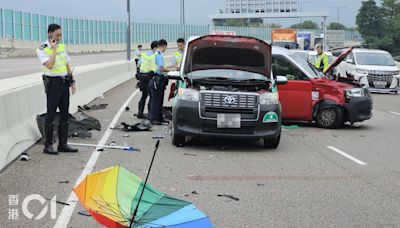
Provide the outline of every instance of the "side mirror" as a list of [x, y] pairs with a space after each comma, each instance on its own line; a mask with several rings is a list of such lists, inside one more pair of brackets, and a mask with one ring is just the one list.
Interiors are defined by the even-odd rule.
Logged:
[[354, 63], [353, 59], [347, 59], [346, 62], [350, 64], [354, 64]]
[[287, 84], [288, 80], [287, 77], [283, 76], [277, 76], [276, 81], [276, 85], [282, 85]]
[[168, 79], [175, 80], [182, 80], [182, 79], [181, 75], [179, 71], [171, 71], [167, 73], [167, 75]]

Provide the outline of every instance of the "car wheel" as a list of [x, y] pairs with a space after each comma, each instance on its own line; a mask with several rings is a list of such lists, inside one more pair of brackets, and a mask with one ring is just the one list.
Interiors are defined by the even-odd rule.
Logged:
[[174, 130], [174, 127], [172, 127], [171, 132], [172, 144], [175, 146], [179, 147], [183, 147], [185, 143], [185, 137], [184, 135], [176, 134]]
[[276, 149], [278, 146], [280, 142], [281, 132], [280, 132], [278, 136], [275, 138], [266, 138], [262, 139], [264, 140], [264, 146], [265, 148]]
[[318, 126], [323, 128], [327, 128], [334, 129], [341, 127], [343, 124], [343, 112], [339, 107], [333, 106], [326, 106], [324, 107], [320, 107], [317, 113], [316, 120]]

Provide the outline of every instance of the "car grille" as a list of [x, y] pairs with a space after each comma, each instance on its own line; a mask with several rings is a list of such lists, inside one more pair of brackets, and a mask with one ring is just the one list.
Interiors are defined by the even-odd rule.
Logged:
[[[205, 107], [214, 107], [235, 108], [254, 108], [257, 104], [258, 95], [242, 94], [234, 93], [230, 94], [226, 93], [202, 93], [202, 103], [203, 103]], [[235, 99], [235, 103], [229, 104], [225, 103], [224, 100], [226, 96], [230, 96]]]
[[[207, 92], [202, 92], [201, 95], [200, 109], [202, 117], [213, 118], [217, 118], [217, 113], [230, 113], [241, 114], [242, 120], [256, 120], [258, 116], [258, 94], [240, 93], [229, 93]], [[226, 97], [231, 98], [227, 100]]]
[[397, 72], [385, 71], [377, 71], [371, 70], [373, 71], [368, 71], [368, 76], [367, 74], [368, 82], [370, 87], [378, 87], [373, 83], [379, 82], [383, 82], [383, 84], [378, 88], [389, 88], [392, 82], [393, 78], [393, 77], [396, 73]]

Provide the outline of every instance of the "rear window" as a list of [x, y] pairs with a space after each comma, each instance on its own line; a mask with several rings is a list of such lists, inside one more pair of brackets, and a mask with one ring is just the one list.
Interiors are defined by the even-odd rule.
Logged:
[[212, 65], [216, 66], [225, 65], [229, 65], [241, 67], [265, 67], [265, 62], [263, 54], [256, 50], [243, 49], [237, 48], [221, 48], [212, 47], [208, 48], [203, 48], [195, 52], [192, 60], [192, 64], [197, 65], [197, 64], [202, 65]]

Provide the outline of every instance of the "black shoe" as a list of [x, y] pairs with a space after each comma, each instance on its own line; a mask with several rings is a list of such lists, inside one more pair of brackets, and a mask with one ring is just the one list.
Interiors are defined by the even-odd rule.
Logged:
[[161, 121], [151, 121], [151, 124], [154, 125], [162, 125]]
[[139, 119], [145, 119], [146, 117], [146, 116], [142, 114], [138, 114], [135, 116]]
[[78, 149], [76, 149], [72, 148], [67, 145], [68, 133], [68, 122], [66, 123], [60, 123], [58, 129], [59, 143], [58, 148], [58, 152], [63, 152], [74, 153], [78, 152]]
[[165, 119], [163, 119], [159, 122], [161, 122], [161, 124], [169, 124], [169, 121]]
[[43, 134], [44, 132], [45, 147], [43, 151], [43, 153], [53, 155], [58, 155], [58, 152], [53, 150], [53, 124], [46, 124], [45, 122], [44, 127], [44, 129]]
[[56, 151], [55, 152], [52, 145], [48, 145], [47, 147], [46, 145], [43, 151], [43, 153], [52, 155], [56, 155], [60, 154]]
[[77, 153], [78, 151], [78, 149], [72, 148], [66, 144], [62, 145], [59, 145], [58, 148], [58, 152], [74, 153]]

